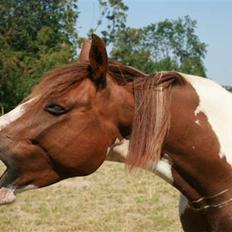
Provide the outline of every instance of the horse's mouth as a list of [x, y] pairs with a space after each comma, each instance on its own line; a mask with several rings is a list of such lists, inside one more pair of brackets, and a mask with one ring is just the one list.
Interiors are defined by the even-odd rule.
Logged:
[[13, 189], [3, 187], [1, 188], [0, 189], [0, 205], [2, 205], [12, 203], [16, 200], [16, 196]]
[[16, 199], [15, 190], [12, 185], [6, 183], [10, 183], [8, 182], [11, 181], [11, 174], [7, 168], [1, 176], [0, 179], [0, 205], [8, 204], [14, 202]]

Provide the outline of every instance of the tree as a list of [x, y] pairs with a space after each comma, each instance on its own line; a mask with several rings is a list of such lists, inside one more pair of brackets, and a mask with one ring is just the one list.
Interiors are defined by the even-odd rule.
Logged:
[[149, 50], [144, 46], [142, 42], [144, 39], [143, 29], [139, 29], [129, 28], [128, 27], [122, 32], [117, 34], [115, 38], [115, 42], [113, 44], [113, 48], [111, 52], [112, 57], [124, 63], [145, 71], [145, 66], [151, 62], [151, 59]]
[[126, 26], [126, 22], [127, 16], [126, 11], [127, 13], [128, 8], [123, 1], [124, 0], [98, 0], [98, 1], [100, 8], [100, 17], [98, 21], [97, 22], [96, 28], [92, 29], [90, 29], [90, 34], [91, 34], [104, 24], [107, 26], [103, 29], [99, 32], [101, 32], [101, 36], [107, 45], [113, 42], [114, 40], [116, 35], [120, 33]]
[[[0, 108], [4, 107], [6, 111], [10, 110], [27, 95], [30, 90], [40, 79], [47, 71], [55, 66], [68, 63], [75, 60], [77, 46], [80, 39], [75, 28], [78, 16], [78, 0], [12, 0], [6, 1], [0, 0]], [[206, 52], [206, 45], [200, 41], [195, 32], [196, 22], [187, 17], [176, 20], [167, 20], [138, 29], [126, 27], [127, 12], [128, 8], [125, 4], [123, 0], [98, 0], [100, 8], [101, 15], [97, 23], [97, 28], [89, 30], [93, 33], [98, 28], [107, 45], [112, 44], [112, 48], [111, 55], [115, 58], [123, 63], [133, 66], [147, 73], [150, 73], [162, 70], [178, 70], [184, 72], [205, 76], [205, 68], [203, 64], [203, 59]]]
[[52, 1], [46, 0], [14, 0], [6, 1], [0, 0], [0, 79], [0, 104], [8, 110], [14, 107], [24, 96], [28, 94], [29, 89], [33, 86], [46, 71], [56, 65], [71, 62], [76, 52], [76, 46], [77, 34], [75, 30], [75, 25], [78, 14], [77, 7], [77, 0], [56, 0]]
[[205, 76], [205, 68], [203, 62], [203, 58], [205, 57], [206, 49], [206, 44], [201, 42], [195, 33], [196, 21], [190, 19], [187, 15], [186, 17], [175, 20], [166, 20], [155, 24], [151, 24], [140, 29], [130, 28], [127, 27], [116, 36], [111, 55], [118, 60], [129, 65], [136, 67], [148, 73], [164, 70], [175, 70], [198, 75]]

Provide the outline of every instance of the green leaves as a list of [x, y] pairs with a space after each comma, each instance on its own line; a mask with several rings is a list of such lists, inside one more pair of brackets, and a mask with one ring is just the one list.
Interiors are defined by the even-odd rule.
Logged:
[[[0, 109], [3, 105], [6, 111], [10, 110], [28, 94], [30, 90], [40, 79], [47, 71], [55, 66], [71, 62], [75, 59], [78, 42], [80, 42], [76, 29], [76, 24], [79, 13], [78, 0], [15, 0], [3, 1], [0, 1]], [[100, 9], [100, 17], [96, 22], [96, 28], [92, 28], [89, 32], [95, 32], [98, 27], [101, 34], [107, 45], [112, 44], [111, 56], [121, 62], [137, 68], [147, 73], [151, 73], [162, 70], [178, 70], [183, 72], [205, 76], [205, 68], [203, 62], [206, 52], [206, 44], [201, 42], [195, 32], [196, 22], [187, 16], [176, 20], [165, 20], [155, 24], [153, 23], [139, 29], [127, 27], [126, 22], [128, 8], [123, 0], [98, 0]]]
[[190, 19], [187, 15], [186, 17], [175, 20], [165, 20], [156, 24], [151, 24], [140, 29], [130, 28], [126, 28], [116, 36], [111, 55], [122, 62], [136, 67], [148, 73], [164, 70], [176, 70], [197, 75], [205, 76], [205, 68], [203, 62], [206, 52], [206, 44], [201, 42], [195, 33], [196, 21]]
[[77, 34], [75, 30], [76, 19], [78, 18], [77, 0], [57, 0], [53, 1], [43, 0], [11, 0], [9, 1], [0, 1], [0, 87], [0, 105], [4, 106], [5, 110], [7, 111], [14, 107], [21, 99], [27, 95], [33, 85], [38, 82], [45, 72], [57, 65], [71, 62], [75, 56], [77, 44]]
[[102, 37], [107, 45], [113, 42], [116, 35], [126, 27], [126, 20], [127, 16], [126, 12], [128, 8], [123, 1], [124, 0], [98, 0], [100, 6], [101, 16], [100, 18], [97, 22], [97, 27], [91, 31], [95, 31], [98, 27], [104, 23], [106, 24], [106, 28], [105, 30], [101, 30]]

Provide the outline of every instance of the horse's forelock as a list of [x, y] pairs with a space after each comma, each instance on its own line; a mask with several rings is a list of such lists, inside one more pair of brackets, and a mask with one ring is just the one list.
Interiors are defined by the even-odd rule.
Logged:
[[86, 63], [73, 63], [75, 64], [71, 64], [56, 68], [46, 74], [40, 83], [36, 86], [35, 87], [32, 92], [29, 96], [28, 98], [33, 98], [38, 96], [42, 96], [44, 98], [54, 97], [61, 94], [65, 91], [69, 89], [71, 87], [77, 84], [88, 75], [88, 64]]
[[[25, 99], [27, 100], [36, 97], [41, 96], [45, 99], [52, 97], [58, 96], [64, 92], [77, 85], [84, 79], [89, 77], [90, 73], [89, 64], [88, 62], [78, 62], [76, 63], [62, 66], [54, 69], [46, 74], [40, 83], [35, 87], [30, 95]], [[109, 63], [108, 73], [119, 85], [123, 85], [131, 82], [138, 77], [145, 76], [142, 72], [133, 68], [119, 63], [111, 60]]]

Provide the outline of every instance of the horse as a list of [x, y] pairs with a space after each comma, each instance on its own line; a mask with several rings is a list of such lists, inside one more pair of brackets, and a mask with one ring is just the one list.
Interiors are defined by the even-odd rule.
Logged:
[[17, 192], [47, 186], [69, 177], [87, 175], [93, 173], [105, 160], [109, 150], [119, 148], [124, 139], [130, 139], [129, 152], [125, 159], [131, 169], [139, 167], [154, 172], [160, 170], [165, 179], [183, 194], [181, 208], [181, 221], [185, 231], [228, 231], [232, 230], [231, 165], [231, 141], [230, 137], [232, 96], [222, 87], [210, 80], [177, 72], [161, 72], [150, 75], [146, 75], [136, 70], [109, 60], [104, 43], [99, 37], [93, 35], [88, 58], [84, 61], [62, 67], [48, 74], [32, 92], [28, 98], [14, 110], [0, 118], [0, 158], [7, 168], [0, 179], [0, 204], [14, 202]]

